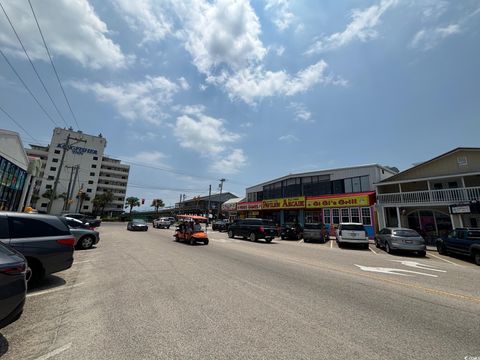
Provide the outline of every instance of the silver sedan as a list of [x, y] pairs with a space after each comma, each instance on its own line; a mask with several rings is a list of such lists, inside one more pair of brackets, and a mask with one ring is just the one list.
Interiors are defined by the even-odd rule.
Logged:
[[395, 250], [399, 250], [415, 252], [422, 256], [426, 256], [426, 245], [424, 239], [414, 230], [406, 228], [383, 228], [375, 237], [375, 244], [377, 248], [384, 248], [387, 253], [391, 253]]

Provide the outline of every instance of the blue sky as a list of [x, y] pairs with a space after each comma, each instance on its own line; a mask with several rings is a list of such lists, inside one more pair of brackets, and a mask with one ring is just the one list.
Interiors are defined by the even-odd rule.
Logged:
[[[242, 196], [246, 187], [287, 173], [371, 163], [378, 163], [405, 169], [415, 162], [425, 160], [458, 146], [479, 146], [480, 120], [480, 1], [409, 0], [303, 1], [271, 0], [256, 1], [238, 0], [141, 1], [31, 0], [81, 130], [93, 134], [102, 133], [108, 140], [106, 153], [128, 161], [166, 170], [132, 165], [128, 195], [146, 199], [161, 198], [170, 206], [184, 193], [189, 197], [207, 194], [209, 183], [216, 192], [219, 178], [227, 178], [223, 189]], [[76, 128], [55, 79], [27, 0], [0, 0], [66, 122]], [[49, 142], [53, 126], [11, 71], [4, 59], [0, 58], [0, 105], [40, 143]], [[64, 125], [35, 76], [4, 15], [0, 11], [0, 47], [51, 116], [60, 125]], [[20, 132], [26, 144], [33, 140], [5, 116], [0, 113], [0, 127]]]

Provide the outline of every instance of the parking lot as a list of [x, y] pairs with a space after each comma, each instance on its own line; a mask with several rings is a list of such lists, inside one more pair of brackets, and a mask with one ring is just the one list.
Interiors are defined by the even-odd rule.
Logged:
[[321, 244], [276, 239], [270, 244], [230, 238], [224, 233], [209, 230], [210, 245], [190, 245], [173, 241], [173, 229], [150, 229], [146, 232], [127, 232], [124, 224], [104, 224], [99, 228], [102, 241], [93, 249], [75, 252], [75, 261], [71, 269], [47, 277], [37, 288], [30, 290], [22, 319], [0, 331], [0, 353], [3, 359], [169, 359], [239, 358], [244, 359], [270, 358], [281, 359], [345, 358], [367, 359], [462, 359], [468, 356], [479, 356], [478, 327], [480, 323], [480, 286], [478, 279], [480, 268], [465, 259], [442, 256], [430, 250], [425, 258], [400, 254], [390, 255], [371, 244], [369, 249], [339, 248], [334, 241]]

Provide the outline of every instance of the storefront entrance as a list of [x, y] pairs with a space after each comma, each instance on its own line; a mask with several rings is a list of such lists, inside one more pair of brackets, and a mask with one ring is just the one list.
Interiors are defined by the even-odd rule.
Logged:
[[431, 239], [444, 236], [448, 234], [448, 232], [452, 230], [452, 225], [451, 220], [449, 215], [439, 211], [435, 210], [415, 210], [407, 214], [408, 223], [408, 227], [415, 230], [420, 233], [423, 237], [427, 239]]

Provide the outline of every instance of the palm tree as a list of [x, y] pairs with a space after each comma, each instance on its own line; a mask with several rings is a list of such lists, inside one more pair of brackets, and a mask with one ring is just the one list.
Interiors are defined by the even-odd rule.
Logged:
[[140, 206], [140, 202], [139, 198], [135, 197], [130, 197], [126, 198], [126, 203], [125, 208], [130, 208], [130, 212], [129, 210], [130, 214], [133, 208], [134, 207], [138, 207]]
[[105, 207], [110, 203], [112, 202], [113, 198], [113, 194], [111, 191], [107, 191], [103, 193], [102, 194], [96, 195], [93, 201], [93, 204], [96, 211], [95, 212], [99, 210], [100, 208], [101, 215], [103, 215]]
[[165, 206], [165, 205], [162, 199], [154, 199], [153, 198], [152, 203], [150, 206], [155, 208], [155, 212], [158, 213], [158, 209]]

